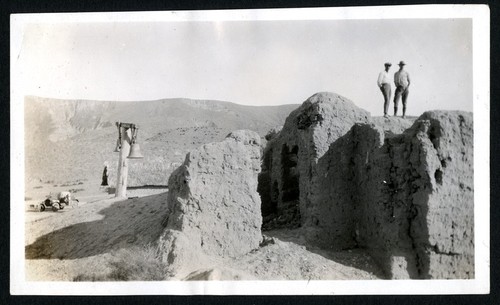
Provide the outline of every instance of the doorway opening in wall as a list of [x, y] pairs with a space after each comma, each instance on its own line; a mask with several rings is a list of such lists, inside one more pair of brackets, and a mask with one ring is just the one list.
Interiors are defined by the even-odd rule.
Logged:
[[278, 212], [285, 222], [287, 227], [296, 227], [300, 226], [300, 206], [299, 201], [300, 195], [299, 178], [300, 176], [298, 166], [298, 153], [299, 149], [297, 145], [290, 147], [285, 143], [282, 148], [281, 155], [282, 176], [281, 179], [281, 199], [278, 206]]
[[258, 190], [261, 197], [261, 210], [263, 219], [262, 230], [266, 231], [281, 228], [295, 228], [301, 226], [300, 207], [299, 203], [300, 197], [298, 159], [299, 147], [296, 145], [291, 145], [283, 144], [280, 150], [276, 151], [277, 154], [274, 159], [276, 164], [273, 164], [273, 150], [267, 151], [264, 155], [262, 166], [262, 171], [259, 175]]
[[261, 198], [261, 212], [263, 219], [264, 224], [268, 219], [274, 218], [277, 212], [278, 199], [279, 191], [278, 187], [278, 183], [275, 179], [272, 183], [272, 174], [273, 166], [272, 162], [273, 154], [273, 150], [271, 149], [263, 153], [263, 158], [261, 166], [261, 171], [258, 177], [258, 185], [257, 190]]

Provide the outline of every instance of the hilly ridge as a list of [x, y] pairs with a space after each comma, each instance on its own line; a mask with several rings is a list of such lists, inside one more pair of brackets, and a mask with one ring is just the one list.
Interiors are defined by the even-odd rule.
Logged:
[[206, 143], [222, 140], [229, 132], [239, 129], [251, 129], [263, 136], [273, 127], [283, 124], [286, 116], [299, 105], [265, 106], [247, 106], [226, 102], [205, 100], [175, 99], [165, 99], [153, 101], [128, 102], [65, 100], [28, 96], [25, 99], [25, 138], [26, 180], [49, 181], [62, 182], [79, 179], [99, 180], [105, 162], [109, 165], [110, 181], [114, 183], [118, 154], [113, 153], [118, 133], [115, 125], [117, 121], [134, 123], [140, 126], [138, 140], [145, 158], [130, 162], [129, 185], [166, 184], [170, 171], [183, 161], [186, 151]]

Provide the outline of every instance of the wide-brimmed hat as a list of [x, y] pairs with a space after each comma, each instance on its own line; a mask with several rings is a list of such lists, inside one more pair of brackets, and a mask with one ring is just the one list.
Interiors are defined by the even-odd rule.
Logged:
[[392, 64], [388, 62], [387, 62], [383, 65], [387, 66], [391, 66]]
[[398, 65], [400, 66], [405, 65], [406, 65], [404, 61], [400, 61]]

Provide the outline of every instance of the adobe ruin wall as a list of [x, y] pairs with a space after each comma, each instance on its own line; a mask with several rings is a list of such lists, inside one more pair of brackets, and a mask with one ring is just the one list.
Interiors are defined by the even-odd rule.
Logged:
[[261, 195], [264, 227], [283, 226], [301, 226], [307, 240], [323, 248], [344, 249], [359, 247], [366, 248], [391, 278], [474, 278], [473, 189], [473, 125], [471, 113], [452, 111], [434, 111], [425, 113], [409, 128], [402, 133], [395, 133], [395, 126], [383, 126], [370, 118], [369, 114], [341, 96], [329, 93], [321, 93], [313, 96], [288, 117], [282, 130], [271, 137], [264, 151], [262, 171], [259, 177], [259, 191]]
[[253, 131], [239, 130], [231, 133], [221, 142], [206, 144], [188, 153], [183, 164], [172, 173], [169, 179], [168, 210], [162, 224], [165, 228], [159, 240], [159, 244], [163, 259], [168, 266], [168, 273], [171, 277], [182, 278], [199, 269], [214, 264], [219, 258], [240, 256], [258, 248], [262, 238], [261, 230], [262, 220], [260, 211], [261, 200], [257, 190], [257, 177], [260, 170], [261, 148], [259, 135]]

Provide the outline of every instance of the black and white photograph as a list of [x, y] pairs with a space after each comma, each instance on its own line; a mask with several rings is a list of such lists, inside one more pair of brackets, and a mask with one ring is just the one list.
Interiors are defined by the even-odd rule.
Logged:
[[12, 295], [87, 295], [174, 294], [188, 295], [281, 294], [489, 294], [489, 101], [489, 9], [483, 5], [419, 5], [376, 7], [37, 14], [11, 14], [11, 263], [10, 285]]

